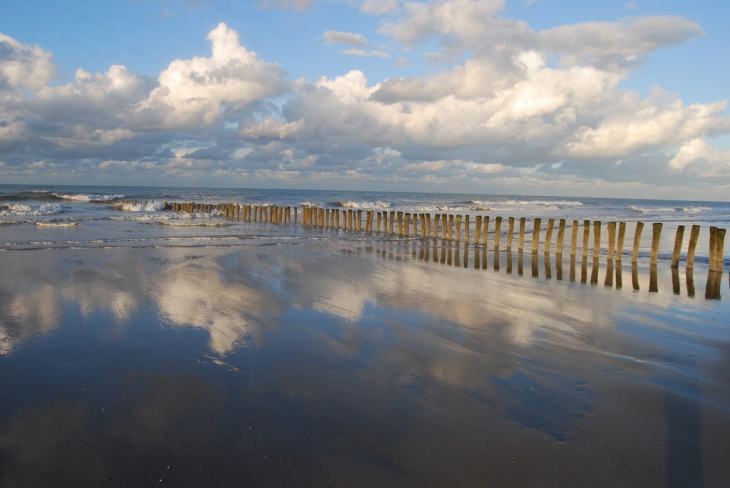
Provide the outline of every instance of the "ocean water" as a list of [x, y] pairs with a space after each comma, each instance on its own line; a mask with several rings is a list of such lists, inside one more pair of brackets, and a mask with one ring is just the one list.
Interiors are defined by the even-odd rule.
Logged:
[[[103, 247], [228, 246], [247, 245], [254, 240], [270, 243], [298, 242], [312, 240], [417, 240], [421, 238], [358, 234], [339, 230], [305, 228], [301, 226], [232, 221], [219, 214], [187, 213], [162, 210], [164, 202], [229, 203], [263, 205], [373, 210], [393, 210], [416, 213], [444, 213], [477, 216], [528, 218], [526, 243], [530, 243], [533, 218], [542, 218], [544, 230], [550, 218], [574, 221], [627, 222], [626, 247], [630, 250], [636, 221], [645, 222], [640, 257], [648, 257], [651, 238], [651, 223], [664, 223], [660, 259], [669, 259], [677, 226], [686, 225], [683, 250], [686, 251], [690, 225], [700, 224], [701, 230], [697, 251], [697, 264], [707, 263], [709, 226], [727, 228], [730, 223], [730, 202], [716, 202], [632, 199], [531, 197], [527, 196], [357, 191], [134, 187], [83, 186], [0, 185], [0, 250]], [[148, 202], [144, 204], [118, 206], [90, 203], [90, 200], [127, 199]], [[507, 232], [506, 222], [502, 227], [502, 235]], [[493, 224], [490, 233], [490, 245], [494, 229]], [[604, 225], [603, 242], [607, 233]]]

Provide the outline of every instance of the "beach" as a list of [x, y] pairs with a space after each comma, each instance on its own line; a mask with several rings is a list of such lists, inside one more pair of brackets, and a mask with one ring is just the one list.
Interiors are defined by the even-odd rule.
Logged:
[[[3, 249], [0, 260], [0, 486], [97, 486], [101, 484], [199, 486], [723, 486], [730, 477], [730, 345], [728, 273], [708, 272], [701, 242], [695, 270], [669, 268], [673, 232], [666, 237], [658, 268], [649, 266], [646, 238], [639, 263], [539, 253], [495, 251], [491, 246], [379, 235], [280, 224], [231, 221], [218, 216], [185, 216], [153, 210], [117, 210], [73, 200], [54, 215], [5, 217], [78, 224], [53, 228], [26, 222], [1, 225]], [[724, 210], [713, 210], [712, 218], [682, 217], [669, 226], [724, 222]], [[143, 222], [151, 221], [216, 222], [221, 225], [175, 226]], [[74, 219], [73, 206], [112, 217]], [[571, 211], [557, 204], [542, 211], [556, 215]], [[390, 200], [387, 208], [405, 208]]]
[[387, 248], [382, 254], [362, 246], [254, 246], [238, 250], [75, 250], [2, 253], [3, 339], [1, 444], [3, 485], [97, 485], [111, 480], [129, 486], [162, 481], [189, 486], [265, 485], [336, 486], [547, 486], [556, 484], [646, 486], [722, 486], [730, 474], [726, 454], [730, 448], [727, 305], [722, 301], [707, 301], [669, 293], [670, 277], [664, 272], [659, 294], [618, 290], [494, 271], [451, 266], [414, 259], [409, 249]]

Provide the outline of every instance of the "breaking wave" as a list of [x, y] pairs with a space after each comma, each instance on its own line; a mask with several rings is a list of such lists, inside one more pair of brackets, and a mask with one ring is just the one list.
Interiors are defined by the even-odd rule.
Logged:
[[56, 204], [24, 205], [26, 204], [6, 204], [1, 206], [0, 207], [0, 216], [40, 216], [53, 215], [64, 212], [60, 205]]

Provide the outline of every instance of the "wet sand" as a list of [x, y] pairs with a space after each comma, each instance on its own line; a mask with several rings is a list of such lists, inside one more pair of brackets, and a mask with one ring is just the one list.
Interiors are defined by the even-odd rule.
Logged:
[[638, 268], [634, 277], [630, 265], [582, 263], [530, 255], [479, 253], [387, 243], [377, 247], [354, 242], [339, 244], [276, 245], [233, 248], [101, 249], [3, 252], [0, 261], [0, 486], [147, 486], [153, 484], [191, 486], [727, 486], [730, 473], [730, 317], [727, 272], [709, 298], [707, 270], [697, 269], [691, 283], [683, 270]]

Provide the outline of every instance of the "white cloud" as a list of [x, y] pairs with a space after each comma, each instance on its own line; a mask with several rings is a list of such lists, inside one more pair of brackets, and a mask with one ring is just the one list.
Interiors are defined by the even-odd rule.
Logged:
[[322, 35], [325, 40], [325, 44], [330, 45], [340, 45], [367, 46], [369, 45], [365, 37], [360, 34], [356, 34], [347, 32], [328, 30]]
[[56, 74], [56, 67], [51, 53], [47, 52], [36, 46], [29, 46], [0, 33], [0, 87], [3, 80], [12, 88], [23, 87], [30, 90], [36, 90], [48, 84]]
[[378, 50], [373, 50], [367, 51], [360, 49], [351, 48], [341, 51], [344, 54], [365, 57], [378, 57], [386, 59], [390, 57], [388, 53]]
[[686, 169], [690, 169], [704, 177], [730, 176], [730, 150], [726, 151], [720, 151], [712, 147], [704, 140], [700, 138], [696, 138], [682, 145], [679, 149], [677, 153], [669, 162], [670, 169], [674, 171], [681, 171]]
[[395, 60], [394, 65], [404, 67], [404, 66], [408, 66], [408, 60], [404, 57], [400, 57], [396, 62]]
[[398, 2], [397, 0], [366, 0], [361, 4], [360, 9], [362, 12], [374, 15], [379, 15], [394, 14], [399, 11]]

